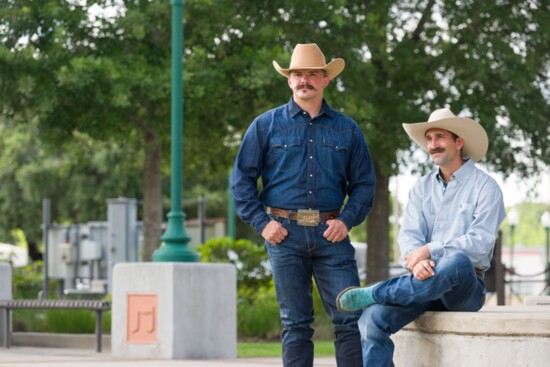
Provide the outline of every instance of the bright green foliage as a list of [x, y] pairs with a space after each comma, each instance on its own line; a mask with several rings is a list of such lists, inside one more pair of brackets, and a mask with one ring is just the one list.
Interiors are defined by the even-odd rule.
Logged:
[[276, 339], [280, 334], [282, 330], [279, 314], [279, 308], [275, 296], [274, 289], [259, 288], [255, 291], [251, 298], [240, 298], [237, 303], [237, 331], [239, 337], [249, 338]]
[[[519, 221], [515, 229], [514, 236], [515, 245], [536, 246], [545, 246], [546, 242], [546, 232], [540, 221], [540, 219], [544, 211], [550, 211], [550, 207], [546, 204], [540, 203], [524, 202], [515, 207], [518, 213]], [[503, 245], [508, 246], [512, 245], [511, 230], [507, 219], [506, 218], [500, 228], [503, 233]]]
[[[45, 331], [55, 333], [90, 334], [94, 334], [95, 330], [96, 315], [95, 311], [79, 310], [45, 310], [44, 313], [46, 329]], [[103, 315], [102, 332], [110, 334], [111, 332], [111, 312], [104, 312]]]
[[279, 312], [267, 257], [264, 249], [247, 240], [238, 240], [234, 241], [229, 238], [225, 237], [209, 240], [196, 249], [202, 262], [230, 263], [234, 264], [237, 272], [237, 291], [238, 295], [237, 306], [237, 322], [238, 336], [243, 337], [275, 338], [281, 331]]
[[13, 268], [12, 275], [12, 287], [13, 299], [32, 299], [37, 298], [39, 292], [42, 288], [43, 284], [43, 270], [41, 262], [36, 262], [27, 266], [18, 268]]
[[255, 292], [261, 288], [271, 288], [271, 271], [268, 264], [267, 256], [264, 249], [247, 240], [239, 240], [233, 241], [228, 237], [211, 239], [197, 248], [201, 262], [207, 262], [230, 263], [234, 264], [237, 271], [237, 287], [241, 296], [251, 292]]
[[[271, 339], [277, 337], [281, 331], [280, 317], [270, 270], [267, 263], [268, 259], [264, 249], [246, 240], [239, 240], [233, 241], [228, 238], [211, 239], [197, 248], [202, 262], [234, 263], [237, 270], [238, 301], [237, 305], [238, 335], [242, 337], [254, 337]], [[331, 339], [333, 335], [332, 324], [330, 318], [324, 310], [317, 288], [314, 286], [313, 294], [315, 314], [315, 321], [313, 325], [316, 337], [320, 339]]]
[[[550, 35], [550, 5], [549, 1], [419, 0], [292, 0], [186, 0], [184, 18], [184, 178], [184, 189], [197, 185], [207, 186], [231, 165], [244, 130], [256, 115], [287, 101], [291, 93], [285, 80], [272, 68], [272, 59], [287, 66], [295, 43], [318, 42], [328, 59], [344, 57], [347, 69], [329, 87], [326, 94], [329, 104], [354, 118], [362, 128], [374, 158], [380, 185], [376, 200], [377, 209], [368, 220], [373, 226], [369, 232], [369, 270], [376, 279], [384, 275], [389, 231], [386, 218], [388, 202], [387, 178], [412, 160], [421, 172], [426, 155], [418, 162], [409, 153], [416, 148], [401, 129], [401, 122], [425, 121], [432, 110], [446, 106], [459, 114], [479, 120], [490, 134], [490, 148], [485, 163], [491, 168], [505, 173], [534, 174], [550, 162], [550, 147], [548, 143]], [[156, 184], [144, 183], [144, 198], [160, 188], [160, 144], [168, 142], [170, 114], [170, 5], [168, 0], [127, 0], [115, 16], [90, 18], [88, 11], [93, 5], [108, 6], [111, 0], [79, 2], [51, 0], [34, 1], [28, 0], [7, 0], [0, 7], [0, 112], [4, 118], [23, 125], [36, 118], [40, 135], [54, 141], [73, 138], [75, 131], [102, 140], [112, 137], [141, 139], [146, 157], [153, 158], [143, 176], [156, 179]]]
[[[274, 342], [239, 342], [237, 346], [237, 356], [240, 358], [263, 357], [274, 357], [281, 356], [282, 353], [280, 341]], [[314, 341], [314, 352], [315, 357], [325, 357], [334, 356], [335, 351], [334, 348], [334, 344], [331, 339], [324, 341]]]
[[[95, 312], [83, 310], [44, 310], [18, 309], [13, 311], [13, 324], [14, 331], [45, 332], [74, 333], [94, 333], [95, 327]], [[18, 268], [14, 268], [12, 273], [13, 299], [36, 299], [43, 287], [43, 269], [41, 260], [30, 265]], [[103, 323], [102, 328], [104, 332], [110, 333], [111, 319], [111, 312], [105, 312], [103, 315]], [[57, 282], [50, 280], [49, 287], [50, 292], [49, 297], [54, 299], [57, 292]], [[110, 295], [104, 298], [110, 301]]]
[[75, 132], [70, 140], [56, 147], [45, 143], [39, 139], [38, 129], [35, 123], [19, 124], [8, 123], [0, 119], [0, 209], [3, 214], [0, 218], [0, 241], [12, 242], [11, 229], [20, 228], [24, 230], [27, 240], [36, 243], [42, 238], [41, 222], [42, 198], [51, 198], [52, 220], [58, 222], [81, 222], [105, 220], [107, 209], [106, 199], [123, 196], [138, 197], [142, 190], [141, 180], [142, 152], [129, 140], [126, 144], [116, 140], [94, 141], [86, 134]]

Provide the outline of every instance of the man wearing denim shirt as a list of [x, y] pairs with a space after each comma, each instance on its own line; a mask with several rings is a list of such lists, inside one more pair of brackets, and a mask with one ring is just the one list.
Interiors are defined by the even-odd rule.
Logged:
[[[314, 319], [312, 289], [312, 277], [314, 277], [325, 309], [333, 320], [337, 366], [362, 366], [360, 338], [357, 323], [361, 313], [346, 314], [338, 311], [335, 304], [336, 295], [343, 288], [360, 284], [354, 255], [355, 251], [349, 240], [348, 231], [354, 226], [361, 223], [373, 206], [375, 175], [372, 161], [361, 130], [352, 119], [330, 108], [323, 98], [323, 89], [344, 69], [344, 61], [337, 58], [326, 65], [324, 55], [316, 44], [298, 44], [293, 52], [289, 69], [283, 69], [274, 61], [274, 68], [287, 79], [293, 95], [288, 103], [262, 114], [253, 121], [245, 135], [235, 162], [231, 180], [231, 188], [237, 212], [242, 219], [253, 226], [265, 239], [265, 246], [271, 265], [283, 329], [281, 334], [284, 366], [313, 366], [312, 323]], [[258, 193], [257, 181], [261, 175], [263, 187]], [[342, 209], [346, 195], [348, 200]]]
[[359, 323], [362, 338], [364, 366], [393, 366], [394, 345], [390, 336], [428, 310], [435, 311], [478, 311], [484, 304], [486, 291], [483, 275], [489, 269], [498, 228], [506, 215], [501, 191], [496, 181], [473, 165], [484, 156], [488, 147], [488, 139], [485, 131], [480, 124], [470, 119], [457, 117], [448, 108], [433, 111], [427, 123], [402, 124], [408, 135], [431, 155], [433, 162], [440, 168], [419, 179], [410, 192], [398, 239], [402, 256], [401, 263], [413, 273], [391, 279], [363, 288], [351, 287], [341, 292], [337, 299], [337, 307], [344, 312], [364, 311]]

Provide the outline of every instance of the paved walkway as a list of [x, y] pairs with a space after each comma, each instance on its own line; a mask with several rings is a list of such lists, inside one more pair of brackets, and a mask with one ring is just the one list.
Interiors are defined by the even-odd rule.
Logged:
[[[121, 359], [113, 357], [109, 351], [98, 353], [89, 349], [46, 348], [26, 347], [15, 346], [8, 349], [0, 346], [0, 367], [106, 367], [200, 367], [274, 367], [282, 366], [281, 358], [241, 358], [229, 360], [145, 360]], [[315, 360], [315, 367], [337, 367], [334, 357], [324, 357]]]

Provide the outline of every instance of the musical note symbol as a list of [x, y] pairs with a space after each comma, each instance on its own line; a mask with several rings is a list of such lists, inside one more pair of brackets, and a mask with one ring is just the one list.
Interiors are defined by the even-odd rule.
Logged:
[[145, 332], [150, 333], [151, 333], [156, 330], [155, 329], [156, 325], [155, 324], [155, 309], [152, 307], [150, 311], [138, 311], [137, 314], [137, 320], [135, 329], [131, 330], [132, 333], [136, 333], [140, 330], [141, 324], [141, 319], [142, 315], [145, 319], [146, 316], [150, 316], [151, 321], [150, 326], [151, 326], [149, 330], [145, 330]]

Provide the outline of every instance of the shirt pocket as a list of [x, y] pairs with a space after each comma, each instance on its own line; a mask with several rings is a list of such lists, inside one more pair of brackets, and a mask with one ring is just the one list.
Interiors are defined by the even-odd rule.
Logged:
[[301, 165], [303, 154], [301, 147], [302, 143], [300, 137], [282, 137], [280, 138], [271, 138], [270, 145], [267, 155], [267, 160], [268, 168], [276, 171], [280, 171], [284, 172], [297, 170]]
[[345, 175], [349, 148], [349, 139], [338, 137], [323, 137], [321, 143], [321, 151], [322, 167], [327, 169], [331, 172], [337, 172]]

